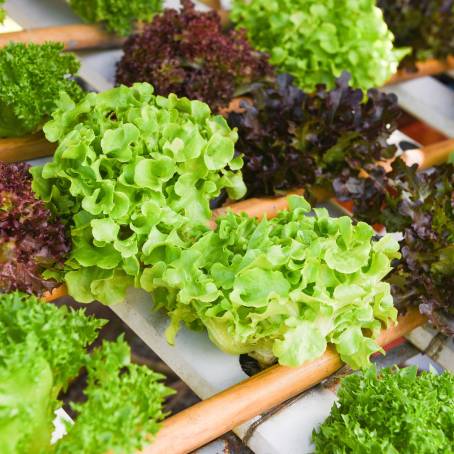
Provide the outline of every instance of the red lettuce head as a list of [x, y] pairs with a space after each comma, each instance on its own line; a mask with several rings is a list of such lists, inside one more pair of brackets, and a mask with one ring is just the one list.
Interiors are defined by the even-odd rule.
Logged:
[[28, 164], [0, 162], [0, 292], [19, 290], [30, 293], [41, 294], [45, 291], [53, 288], [58, 284], [53, 280], [47, 280], [41, 275], [45, 270], [61, 266], [70, 248], [63, 224], [47, 209], [43, 201], [37, 199], [31, 189], [31, 177]]

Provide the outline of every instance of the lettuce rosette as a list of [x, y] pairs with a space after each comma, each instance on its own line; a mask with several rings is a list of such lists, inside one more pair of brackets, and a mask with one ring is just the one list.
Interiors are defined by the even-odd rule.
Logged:
[[65, 261], [70, 245], [64, 226], [57, 217], [52, 214], [42, 201], [37, 199], [31, 188], [32, 180], [29, 170], [30, 166], [25, 163], [8, 163], [0, 161], [0, 293], [18, 290], [39, 295], [54, 288], [59, 284], [53, 280], [45, 280], [42, 275], [45, 270], [61, 268]]
[[45, 122], [49, 119], [59, 97], [59, 92], [64, 91], [75, 100], [80, 100], [83, 95], [83, 91], [75, 80], [80, 64], [75, 54], [67, 52], [63, 53], [64, 44], [56, 42], [47, 42], [43, 44], [28, 44], [12, 42], [0, 49], [0, 137], [17, 137], [34, 133], [40, 130]]
[[58, 144], [53, 161], [42, 166], [33, 168], [33, 190], [69, 226], [73, 249], [66, 263], [64, 272], [51, 277], [65, 280], [70, 294], [80, 302], [100, 301], [108, 304], [121, 303], [129, 286], [139, 286], [143, 270], [163, 260], [167, 261], [180, 256], [181, 250], [192, 244], [193, 239], [208, 229], [208, 222], [211, 216], [210, 202], [224, 190], [232, 200], [244, 196], [245, 188], [241, 175], [242, 159], [233, 155], [237, 134], [221, 116], [213, 116], [208, 106], [200, 101], [191, 101], [186, 98], [154, 96], [151, 84], [143, 83], [129, 87], [121, 86], [100, 94], [90, 93], [77, 104], [63, 93], [52, 119], [43, 127], [47, 139]]
[[[65, 306], [59, 308], [30, 295], [16, 292], [0, 295], [0, 421], [0, 451], [4, 454], [56, 454], [79, 453], [102, 454], [107, 452], [127, 454], [135, 452], [143, 447], [158, 430], [160, 421], [165, 417], [162, 405], [166, 397], [174, 392], [161, 383], [164, 377], [143, 366], [132, 364], [130, 348], [121, 337], [114, 342], [105, 342], [90, 353], [86, 351], [107, 321], [88, 316], [82, 311], [70, 310]], [[79, 374], [84, 367], [87, 373], [87, 385], [84, 390], [85, 398], [84, 403], [70, 403], [71, 407], [77, 414], [74, 424], [66, 425], [67, 434], [55, 443], [51, 442], [54, 427], [55, 411], [63, 405], [58, 396]]]
[[73, 10], [84, 22], [93, 23], [100, 23], [109, 31], [117, 34], [121, 36], [127, 36], [134, 31], [136, 22], [149, 22], [155, 14], [162, 10], [163, 0], [68, 0], [69, 5]]
[[290, 196], [290, 211], [282, 211], [275, 219], [258, 219], [230, 212], [218, 219], [216, 230], [204, 233], [194, 244], [173, 257], [168, 256], [143, 272], [141, 279], [141, 286], [152, 293], [155, 304], [167, 312], [171, 320], [166, 336], [172, 344], [182, 321], [190, 328], [206, 328], [210, 338], [221, 350], [233, 354], [251, 354], [264, 365], [277, 361], [282, 365], [296, 366], [322, 355], [329, 343], [333, 343], [343, 361], [355, 368], [368, 366], [370, 354], [381, 350], [375, 340], [382, 326], [396, 319], [397, 312], [393, 305], [389, 284], [381, 280], [391, 271], [391, 260], [400, 256], [398, 243], [388, 235], [375, 242], [373, 228], [362, 222], [355, 225], [349, 217], [331, 218], [324, 208], [314, 208], [315, 217], [309, 215], [311, 208], [303, 198]]
[[315, 447], [314, 454], [350, 453], [429, 454], [452, 453], [454, 416], [454, 375], [446, 370], [438, 375], [433, 367], [428, 371], [418, 371], [415, 366], [401, 368], [386, 368], [378, 370], [373, 366], [366, 371], [343, 378], [337, 394], [338, 400], [332, 407], [329, 417], [314, 431], [312, 436]]
[[393, 47], [394, 37], [384, 21], [382, 12], [373, 0], [234, 0], [230, 17], [237, 27], [246, 29], [250, 41], [258, 50], [269, 53], [271, 64], [276, 66], [281, 73], [287, 73], [293, 75], [299, 87], [310, 92], [315, 91], [318, 84], [322, 83], [332, 88], [336, 79], [345, 70], [352, 73], [351, 86], [365, 90], [383, 85], [397, 69], [400, 60], [408, 53], [409, 49], [397, 49]]

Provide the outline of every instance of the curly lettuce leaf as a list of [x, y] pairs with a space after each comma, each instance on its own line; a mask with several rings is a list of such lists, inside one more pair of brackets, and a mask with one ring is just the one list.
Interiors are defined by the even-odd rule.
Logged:
[[75, 76], [79, 70], [80, 64], [76, 56], [70, 53], [62, 53], [63, 44], [52, 42], [39, 45], [35, 44], [10, 43], [0, 50], [0, 137], [10, 137], [21, 136], [38, 131], [49, 118], [56, 105], [60, 91], [65, 91], [75, 100], [81, 99], [82, 90], [70, 76]]
[[[388, 236], [373, 242], [373, 229], [365, 223], [353, 224], [349, 217], [330, 218], [325, 209], [314, 209], [315, 216], [309, 216], [310, 206], [304, 199], [293, 196], [289, 200], [291, 209], [280, 213], [276, 218], [259, 220], [230, 212], [217, 219], [216, 230], [205, 233], [194, 244], [172, 257], [164, 258], [153, 267], [145, 270], [141, 278], [141, 286], [152, 293], [156, 307], [165, 309], [171, 320], [167, 333], [168, 342], [173, 343], [181, 321], [189, 327], [205, 327], [212, 342], [222, 350], [234, 354], [250, 353], [264, 362], [270, 362], [276, 358], [283, 365], [296, 366], [321, 355], [326, 348], [327, 343], [333, 343], [345, 362], [355, 368], [368, 366], [370, 354], [381, 350], [374, 340], [383, 325], [396, 319], [397, 312], [394, 308], [389, 285], [382, 280], [391, 270], [391, 260], [399, 257], [398, 243]], [[371, 333], [370, 338], [364, 335], [365, 329]]]
[[64, 307], [59, 308], [30, 295], [16, 292], [7, 294], [0, 294], [0, 380], [0, 445], [4, 454], [13, 454], [25, 452], [48, 452], [53, 427], [54, 411], [61, 405], [58, 399], [59, 392], [67, 387], [71, 379], [75, 378], [87, 360], [86, 347], [93, 342], [105, 321], [86, 316], [83, 311], [71, 311]]
[[47, 452], [50, 447], [51, 435], [54, 429], [53, 425], [54, 413], [58, 403], [55, 398], [53, 374], [49, 363], [43, 354], [36, 339], [28, 339], [24, 342], [17, 344], [7, 356], [1, 354], [0, 363], [0, 444], [2, 454], [37, 453]]
[[53, 374], [54, 385], [59, 388], [65, 387], [71, 378], [75, 377], [84, 363], [86, 355], [85, 348], [94, 341], [100, 328], [104, 325], [106, 321], [87, 316], [82, 310], [76, 311], [70, 310], [65, 306], [58, 308], [51, 304], [47, 304], [34, 296], [19, 292], [0, 294], [0, 343], [2, 347], [0, 354], [0, 364], [17, 345], [34, 340], [38, 350], [49, 364]]
[[244, 196], [245, 190], [240, 171], [241, 158], [234, 158], [234, 146], [237, 139], [237, 131], [230, 129], [224, 117], [212, 115], [208, 106], [200, 101], [190, 101], [186, 98], [154, 96], [152, 85], [141, 83], [129, 87], [121, 86], [100, 94], [90, 93], [77, 105], [68, 96], [63, 95], [51, 120], [43, 127], [49, 141], [60, 142], [52, 161], [41, 167], [32, 167], [34, 191], [69, 225], [73, 247], [66, 265], [66, 281], [70, 294], [80, 302], [100, 301], [106, 304], [120, 303], [124, 298], [126, 289], [131, 286], [139, 286], [142, 272], [168, 256], [172, 257], [190, 244], [199, 235], [206, 230], [211, 215], [210, 202], [225, 189], [232, 199]]
[[144, 29], [128, 38], [123, 47], [123, 56], [117, 67], [116, 76], [117, 83], [128, 85], [138, 81], [151, 83], [159, 95], [166, 95], [172, 93], [205, 102], [215, 111], [225, 108], [236, 95], [253, 82], [260, 80], [273, 73], [266, 55], [257, 51], [249, 44], [244, 31], [226, 30], [222, 27], [219, 15], [212, 11], [198, 11], [191, 0], [182, 0], [180, 11], [168, 8], [161, 14], [154, 17], [152, 22], [146, 25]]
[[[161, 383], [164, 377], [143, 366], [131, 364], [131, 353], [129, 347], [121, 337], [115, 342], [106, 342], [90, 354], [85, 349], [94, 340], [105, 321], [86, 316], [83, 311], [68, 310], [66, 306], [58, 307], [29, 295], [17, 293], [0, 294], [0, 413], [0, 444], [2, 454], [87, 452], [95, 454], [108, 452], [133, 453], [142, 448], [158, 431], [160, 422], [166, 415], [162, 409], [165, 398], [174, 392]], [[82, 369], [86, 368], [88, 375], [88, 383], [84, 391], [87, 399], [83, 404], [72, 404], [73, 408], [79, 413], [73, 425], [68, 426], [68, 434], [55, 445], [51, 445], [55, 409], [62, 406], [57, 396]]]
[[313, 432], [313, 439], [315, 446], [315, 453], [399, 453], [408, 454], [416, 452], [423, 454], [447, 453], [452, 451], [454, 415], [454, 376], [447, 371], [438, 376], [432, 372], [423, 372], [418, 376], [416, 367], [409, 367], [401, 369], [384, 369], [377, 373], [375, 366], [364, 372], [348, 376], [342, 380], [338, 393], [339, 401], [333, 405], [330, 415], [320, 427]]
[[349, 0], [255, 0], [248, 1], [234, 0], [231, 17], [236, 26], [245, 28], [252, 43], [260, 50], [270, 54], [270, 63], [274, 65], [283, 73], [288, 73], [295, 77], [298, 85], [305, 90], [314, 91], [317, 84], [323, 83], [330, 87], [334, 87], [334, 80], [345, 70], [352, 73], [352, 86], [365, 90], [382, 85], [397, 69], [399, 61], [409, 50], [393, 48], [393, 37], [385, 22], [381, 11], [372, 0], [353, 1]]
[[273, 81], [256, 83], [245, 92], [246, 100], [241, 101], [241, 111], [230, 112], [228, 116], [229, 125], [238, 128], [239, 139], [237, 148], [244, 156], [243, 176], [250, 196], [273, 195], [288, 189], [320, 185], [330, 190], [339, 188], [339, 180], [351, 182], [358, 180], [358, 175], [377, 163], [395, 156], [396, 147], [387, 143], [387, 139], [397, 127], [397, 119], [399, 112], [396, 96], [371, 89], [366, 94], [349, 86], [350, 75], [345, 72], [335, 82], [335, 87], [331, 89], [319, 84], [315, 93], [307, 93], [295, 86], [291, 76], [282, 73]]
[[162, 10], [163, 0], [69, 0], [69, 5], [85, 22], [92, 23], [101, 23], [105, 25], [107, 29], [121, 36], [127, 36], [134, 30], [135, 22], [140, 21], [149, 22], [154, 14]]
[[162, 383], [163, 376], [152, 371], [146, 367], [130, 364], [130, 348], [120, 337], [116, 342], [104, 342], [101, 348], [94, 351], [87, 364], [88, 384], [84, 391], [87, 400], [80, 404], [72, 404], [72, 408], [78, 413], [75, 424], [67, 426], [68, 432], [55, 447], [55, 454], [64, 454], [70, 452], [89, 452], [95, 454], [110, 452], [121, 454], [126, 453], [133, 453], [140, 449], [155, 436], [159, 429], [161, 420], [166, 416], [162, 408], [164, 400], [174, 392]]
[[57, 217], [52, 214], [42, 201], [37, 199], [31, 188], [31, 175], [29, 171], [30, 166], [25, 163], [12, 163], [0, 162], [0, 292], [7, 292], [18, 290], [39, 295], [55, 287], [58, 283], [51, 276], [45, 277], [45, 273], [58, 271], [64, 262], [70, 247], [69, 240], [64, 227]]

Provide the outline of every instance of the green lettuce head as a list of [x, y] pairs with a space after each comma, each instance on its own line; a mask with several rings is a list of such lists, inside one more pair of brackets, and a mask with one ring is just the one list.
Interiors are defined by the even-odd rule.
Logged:
[[270, 54], [270, 62], [278, 67], [281, 72], [293, 75], [301, 88], [312, 92], [319, 83], [325, 84], [333, 89], [335, 80], [345, 70], [352, 74], [352, 86], [366, 90], [383, 84], [397, 69], [400, 59], [408, 53], [408, 49], [393, 49], [393, 36], [384, 21], [382, 13], [373, 0], [234, 0], [231, 17], [238, 27], [244, 27], [255, 47]]
[[[105, 342], [89, 354], [87, 348], [95, 339], [106, 321], [85, 315], [83, 311], [68, 310], [67, 306], [58, 307], [30, 295], [16, 292], [0, 295], [0, 454], [58, 454], [79, 453], [102, 454], [107, 452], [127, 454], [137, 452], [155, 436], [166, 414], [163, 410], [163, 401], [174, 392], [161, 383], [164, 377], [143, 366], [132, 364], [130, 348], [121, 336], [114, 342]], [[87, 384], [84, 389], [85, 399], [83, 403], [69, 403], [77, 415], [74, 424], [67, 425], [67, 434], [55, 444], [50, 444], [54, 426], [55, 410], [62, 406], [59, 396], [80, 373], [83, 367], [86, 372]]]
[[0, 451], [5, 454], [49, 452], [55, 410], [62, 405], [57, 398], [61, 390], [66, 389], [70, 381], [78, 375], [80, 369], [85, 363], [87, 354], [85, 349], [96, 337], [99, 330], [106, 322], [85, 315], [82, 311], [71, 311], [64, 307], [58, 308], [33, 296], [18, 292], [0, 295]]
[[381, 281], [391, 269], [390, 261], [398, 255], [399, 244], [389, 236], [373, 242], [373, 228], [362, 222], [354, 225], [350, 217], [330, 218], [325, 209], [314, 209], [315, 216], [309, 216], [310, 206], [303, 198], [290, 197], [290, 211], [281, 212], [276, 218], [259, 220], [230, 212], [217, 220], [217, 230], [205, 233], [197, 242], [172, 260], [162, 261], [144, 272], [141, 279], [142, 286], [153, 293], [155, 303], [168, 312], [172, 322], [167, 331], [167, 338], [172, 344], [181, 321], [190, 327], [205, 326], [211, 340], [223, 351], [234, 354], [250, 353], [264, 363], [272, 362], [276, 357], [282, 365], [296, 366], [322, 355], [329, 342], [334, 344], [342, 359], [354, 369], [369, 365], [369, 355], [382, 349], [374, 341], [383, 324], [396, 319], [397, 313], [390, 292], [390, 285]]
[[82, 303], [97, 300], [109, 304], [121, 302], [128, 286], [139, 286], [143, 270], [163, 260], [170, 260], [179, 256], [181, 249], [191, 243], [193, 238], [206, 230], [211, 215], [210, 202], [225, 189], [231, 199], [236, 199], [244, 196], [245, 188], [241, 175], [242, 159], [234, 156], [234, 146], [237, 139], [237, 132], [230, 129], [223, 117], [213, 116], [207, 104], [170, 95], [166, 97], [155, 96], [151, 85], [144, 83], [129, 87], [121, 86], [100, 94], [90, 93], [76, 105], [67, 95], [62, 95], [52, 120], [45, 125], [44, 129], [47, 139], [60, 143], [51, 163], [32, 169], [34, 191], [56, 211], [70, 227], [73, 246], [64, 277], [71, 295]]

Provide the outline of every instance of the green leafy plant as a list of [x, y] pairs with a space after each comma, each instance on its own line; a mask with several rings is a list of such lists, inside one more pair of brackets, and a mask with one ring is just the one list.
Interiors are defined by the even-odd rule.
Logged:
[[[0, 294], [0, 342], [2, 346], [0, 353], [0, 445], [4, 454], [89, 452], [93, 454], [103, 454], [109, 450], [116, 453], [133, 453], [147, 442], [147, 435], [155, 435], [159, 427], [159, 421], [163, 419], [162, 402], [171, 392], [161, 382], [163, 377], [142, 366], [130, 364], [130, 349], [121, 338], [114, 342], [106, 343], [89, 355], [85, 348], [93, 342], [105, 321], [86, 316], [83, 311], [68, 310], [65, 306], [59, 308], [29, 295], [17, 293]], [[72, 406], [78, 413], [75, 424], [67, 426], [68, 434], [54, 445], [50, 445], [53, 429], [54, 411], [61, 406], [58, 396], [79, 373], [82, 367], [86, 367], [88, 374], [88, 384], [85, 391], [88, 401]]]
[[97, 337], [97, 332], [104, 322], [84, 315], [82, 311], [69, 311], [64, 307], [60, 309], [35, 297], [16, 292], [8, 294], [0, 294], [0, 343], [2, 347], [0, 353], [0, 400], [2, 404], [0, 415], [0, 445], [5, 453], [35, 452], [39, 453], [48, 448], [53, 427], [54, 412], [60, 405], [57, 399], [59, 392], [66, 387], [71, 379], [78, 375], [79, 370], [84, 364], [86, 356], [86, 348]]
[[81, 99], [82, 91], [76, 82], [68, 77], [76, 74], [80, 65], [75, 55], [70, 53], [62, 53], [63, 45], [59, 43], [47, 43], [42, 45], [15, 43], [11, 43], [0, 50], [0, 137], [9, 137], [20, 136], [35, 132], [40, 129], [55, 107], [60, 91], [66, 91], [73, 100]]
[[454, 53], [454, 0], [378, 0], [378, 5], [383, 11], [386, 23], [395, 36], [397, 46], [405, 46], [411, 48], [411, 52], [401, 61], [400, 66], [410, 70], [416, 70], [416, 62], [430, 58], [444, 59]]
[[201, 231], [205, 231], [211, 216], [210, 203], [225, 188], [232, 199], [244, 196], [245, 188], [239, 170], [243, 164], [241, 158], [234, 158], [234, 145], [237, 139], [237, 133], [230, 129], [223, 117], [212, 115], [206, 104], [184, 98], [155, 96], [151, 84], [134, 84], [131, 88], [123, 86], [98, 94], [90, 93], [77, 105], [64, 95], [61, 99], [51, 121], [44, 126], [47, 140], [59, 142], [53, 161], [42, 167], [32, 168], [34, 190], [70, 227], [73, 247], [67, 263], [65, 279], [70, 293], [79, 302], [90, 302], [96, 299], [107, 304], [122, 302], [127, 287], [140, 285], [142, 271], [165, 258], [175, 257]]
[[[247, 216], [230, 213], [217, 219], [216, 230], [205, 233], [192, 245], [173, 257], [164, 257], [151, 268], [145, 270], [141, 278], [142, 287], [152, 293], [156, 306], [166, 310], [171, 320], [166, 337], [172, 344], [181, 321], [191, 328], [206, 328], [210, 339], [223, 351], [234, 354], [249, 353], [265, 364], [278, 360], [282, 365], [296, 366], [323, 354], [329, 341], [333, 343], [344, 361], [355, 369], [369, 364], [369, 355], [382, 349], [374, 341], [382, 325], [396, 319], [389, 284], [381, 281], [391, 269], [390, 260], [399, 256], [397, 242], [387, 235], [379, 241], [371, 241], [374, 229], [365, 223], [353, 225], [350, 217], [330, 218], [325, 209], [314, 209], [315, 216], [309, 216], [310, 206], [303, 198], [292, 196], [288, 199], [292, 210], [280, 212], [276, 218], [259, 220]], [[363, 330], [368, 330], [370, 335], [366, 336]]]
[[333, 405], [330, 415], [318, 430], [314, 431], [313, 436], [317, 454], [370, 453], [435, 454], [452, 452], [454, 419], [454, 376], [447, 371], [438, 376], [432, 372], [423, 372], [418, 376], [416, 367], [409, 367], [401, 369], [384, 369], [378, 372], [372, 366], [368, 371], [343, 378], [338, 394], [339, 401]]
[[149, 21], [155, 13], [159, 12], [162, 8], [163, 0], [69, 0], [70, 7], [86, 22], [93, 23], [101, 23], [105, 25], [108, 30], [116, 33], [122, 36], [128, 36], [134, 29], [134, 25], [136, 21]]
[[164, 377], [143, 366], [130, 363], [130, 348], [121, 338], [114, 342], [104, 342], [101, 348], [97, 349], [87, 361], [88, 383], [84, 393], [87, 398], [86, 402], [70, 405], [78, 413], [75, 423], [67, 427], [68, 434], [55, 446], [55, 454], [63, 454], [81, 452], [104, 454], [108, 451], [118, 454], [134, 453], [143, 448], [145, 444], [152, 442], [160, 427], [160, 423], [166, 415], [163, 409], [163, 401], [175, 392], [161, 382]]
[[407, 53], [407, 49], [393, 49], [393, 36], [387, 27], [380, 9], [376, 7], [374, 0], [361, 0], [357, 1], [345, 0], [234, 0], [231, 17], [238, 27], [243, 27], [247, 30], [249, 38], [255, 47], [270, 54], [270, 63], [275, 65], [280, 71], [294, 76], [298, 85], [305, 90], [313, 91], [318, 83], [324, 83], [330, 88], [334, 86], [334, 79], [347, 69], [352, 75], [352, 86], [364, 89], [380, 86], [396, 71], [400, 59]]

